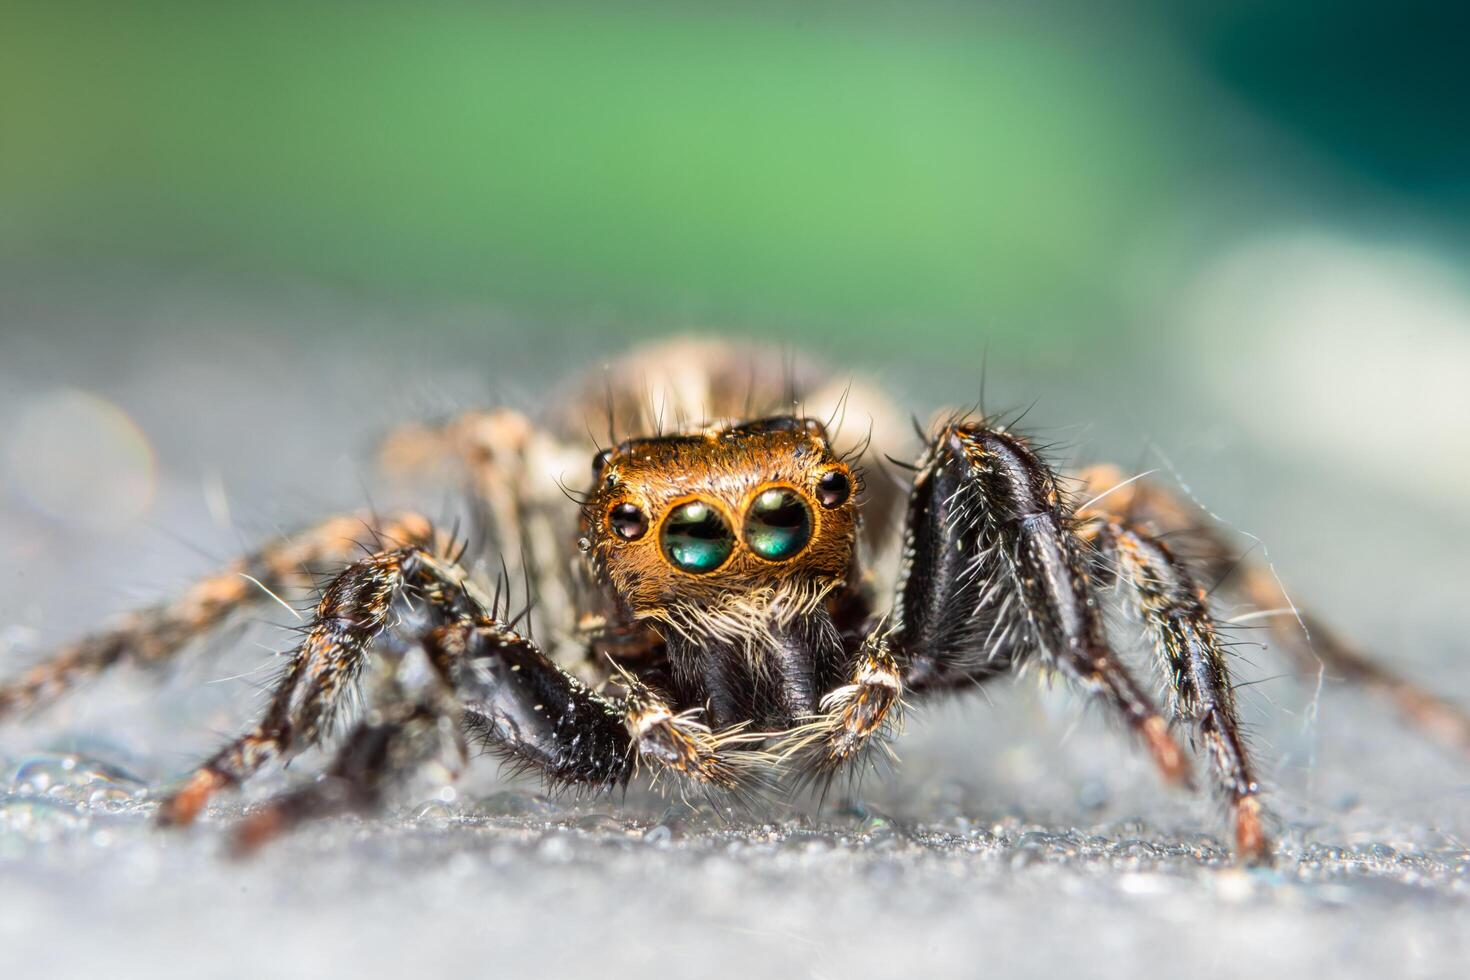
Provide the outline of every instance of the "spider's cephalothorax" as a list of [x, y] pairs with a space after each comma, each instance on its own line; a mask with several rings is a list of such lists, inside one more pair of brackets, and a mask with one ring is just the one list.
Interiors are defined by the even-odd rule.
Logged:
[[[469, 412], [441, 424], [406, 426], [386, 439], [381, 459], [390, 474], [455, 473], [466, 479], [483, 549], [446, 539], [417, 514], [334, 518], [237, 560], [172, 601], [131, 614], [112, 629], [84, 637], [0, 687], [0, 718], [47, 702], [78, 680], [121, 662], [166, 663], [239, 609], [328, 580], [261, 718], [185, 779], [159, 810], [164, 823], [189, 823], [216, 792], [341, 731], [339, 752], [324, 777], [256, 808], [237, 837], [248, 847], [307, 817], [377, 805], [387, 784], [442, 748], [446, 731], [483, 744], [554, 784], [607, 789], [648, 770], [656, 781], [734, 793], [778, 775], [832, 775], [887, 737], [901, 705], [980, 685], [1037, 662], [1094, 696], [1141, 741], [1167, 780], [1187, 781], [1190, 764], [1174, 738], [1181, 725], [1193, 732], [1231, 815], [1237, 852], [1250, 861], [1270, 856], [1254, 770], [1239, 734], [1229, 665], [1203, 581], [1272, 611], [1290, 605], [1272, 575], [1237, 559], [1222, 533], [1168, 491], [1102, 466], [1077, 474], [1075, 496], [1024, 437], [985, 417], [953, 416], [938, 422], [915, 453], [907, 488], [885, 478], [865, 490], [852, 462], [860, 450], [817, 418], [871, 417], [870, 437], [890, 453], [904, 451], [904, 430], [880, 396], [857, 384], [823, 386], [762, 355], [739, 357], [718, 343], [674, 342], [633, 356], [599, 384], [576, 390], [544, 430], [514, 411]], [[1415, 723], [1462, 749], [1470, 745], [1470, 717], [1366, 658], [1314, 621], [1308, 649], [1300, 615], [1271, 621], [1282, 646], [1392, 697]], [[1114, 596], [1141, 624], [1173, 696], [1168, 720], [1117, 655], [1103, 613]], [[591, 488], [568, 506], [559, 478], [587, 465], [578, 435], [605, 402], [609, 427], [628, 436], [595, 453]], [[525, 578], [535, 612], [508, 613], [508, 582]], [[345, 729], [338, 722], [363, 686], [374, 708]], [[800, 403], [779, 382], [811, 381]], [[366, 523], [372, 554], [353, 560]], [[906, 491], [903, 535], [889, 534]], [[677, 421], [675, 434], [662, 434], [664, 412]], [[885, 577], [893, 599], [876, 601]]]

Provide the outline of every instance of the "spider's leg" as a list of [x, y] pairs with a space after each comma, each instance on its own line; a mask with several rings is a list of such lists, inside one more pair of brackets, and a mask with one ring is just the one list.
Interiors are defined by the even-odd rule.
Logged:
[[1355, 646], [1320, 619], [1294, 603], [1272, 571], [1259, 562], [1243, 561], [1223, 529], [1194, 505], [1167, 488], [1146, 480], [1129, 480], [1120, 469], [1106, 464], [1082, 470], [1083, 493], [1094, 500], [1082, 516], [1096, 515], [1145, 525], [1156, 535], [1181, 536], [1187, 543], [1189, 560], [1203, 581], [1221, 584], [1263, 612], [1271, 635], [1307, 673], [1323, 670], [1346, 681], [1358, 683], [1392, 702], [1410, 723], [1447, 746], [1470, 755], [1470, 711], [1409, 680]]
[[[463, 569], [414, 546], [376, 554], [350, 565], [324, 590], [315, 615], [260, 721], [196, 770], [160, 808], [160, 821], [171, 825], [190, 823], [218, 790], [239, 785], [266, 764], [322, 741], [376, 641], [395, 626], [393, 613], [403, 600], [417, 600], [426, 625], [422, 645], [462, 706], [468, 732], [554, 782], [614, 785], [627, 779], [638, 759], [663, 762], [669, 745], [693, 738], [703, 747], [719, 748], [741, 740], [739, 733], [710, 733], [685, 716], [656, 716], [659, 704], [630, 698], [626, 704], [603, 698], [553, 664], [535, 644], [498, 619], [494, 604], [476, 589]], [[704, 764], [687, 774], [710, 782], [745, 759], [740, 753], [718, 765], [702, 751], [693, 756]]]
[[552, 662], [533, 642], [506, 624], [486, 619], [444, 625], [425, 636], [425, 649], [440, 672], [449, 679], [456, 700], [462, 708], [466, 734], [480, 744], [526, 770], [540, 773], [548, 783], [611, 786], [623, 783], [631, 773], [630, 748], [632, 744], [619, 703], [596, 693]]
[[525, 458], [536, 431], [525, 416], [510, 409], [471, 410], [439, 422], [411, 423], [395, 427], [384, 436], [378, 447], [378, 463], [386, 474], [396, 477], [431, 477], [466, 481], [475, 510], [474, 516], [486, 545], [507, 556], [507, 561], [518, 559], [525, 549], [522, 533], [525, 523], [522, 509], [525, 498]]
[[[572, 534], [566, 492], [559, 482], [562, 474], [581, 475], [586, 469], [590, 453], [575, 452], [513, 409], [470, 410], [443, 421], [403, 425], [388, 432], [378, 447], [378, 464], [388, 475], [401, 479], [432, 479], [464, 484], [470, 511], [472, 558], [495, 556], [511, 581], [528, 581], [536, 610], [548, 610], [548, 620], [572, 617], [576, 587], [561, 554]], [[530, 614], [540, 622], [539, 611]]]
[[345, 696], [353, 689], [372, 644], [392, 626], [394, 608], [411, 593], [422, 601], [426, 614], [441, 621], [490, 616], [489, 602], [479, 600], [459, 567], [442, 561], [417, 546], [376, 553], [348, 566], [325, 589], [299, 644], [262, 717], [250, 731], [225, 746], [202, 766], [160, 808], [161, 822], [187, 825], [218, 790], [240, 784], [268, 762], [318, 743], [329, 731]]
[[1253, 862], [1269, 861], [1270, 843], [1263, 828], [1259, 789], [1240, 733], [1229, 668], [1203, 589], [1195, 581], [1186, 566], [1159, 540], [1133, 525], [1101, 520], [1083, 529], [1098, 540], [1100, 565], [1110, 559], [1112, 567], [1134, 601], [1148, 629], [1171, 688], [1176, 720], [1193, 722], [1208, 751], [1216, 781], [1229, 806], [1233, 822], [1237, 853]]
[[979, 422], [963, 421], [945, 425], [921, 461], [912, 490], [893, 642], [898, 658], [917, 682], [943, 673], [972, 674], [1037, 653], [1074, 683], [1095, 694], [1145, 742], [1163, 776], [1185, 783], [1189, 767], [1165, 720], [1110, 647], [1086, 560], [1087, 546], [1074, 532], [1075, 519], [1049, 468], [1022, 439]]
[[443, 747], [446, 727], [477, 742], [523, 768], [540, 773], [549, 783], [611, 787], [625, 782], [632, 772], [634, 740], [621, 705], [602, 697], [554, 665], [531, 641], [507, 624], [486, 616], [444, 624], [421, 634], [420, 641], [438, 680], [433, 697], [406, 698], [375, 709], [347, 736], [331, 768], [321, 780], [277, 796], [252, 812], [236, 833], [237, 849], [249, 851], [305, 819], [378, 808], [387, 789]]
[[328, 771], [318, 780], [276, 796], [249, 814], [234, 831], [234, 847], [236, 854], [246, 854], [304, 821], [350, 812], [367, 812], [379, 808], [388, 782], [431, 756], [440, 747], [438, 724], [443, 716], [428, 704], [406, 702], [357, 724], [346, 737]]
[[560, 668], [532, 642], [499, 623], [482, 621], [447, 625], [429, 634], [425, 646], [431, 658], [451, 680], [455, 695], [464, 707], [467, 732], [488, 748], [554, 785], [610, 786], [624, 784], [643, 764], [651, 767], [655, 781], [663, 773], [714, 790], [745, 792], [770, 760], [760, 751], [741, 747], [762, 739], [741, 729], [714, 731], [700, 723], [696, 712], [675, 712], [658, 694], [631, 675], [623, 672], [615, 680], [628, 691], [623, 699], [600, 695]]
[[312, 576], [353, 557], [364, 541], [376, 539], [396, 544], [428, 543], [434, 533], [427, 519], [406, 513], [382, 520], [365, 516], [336, 516], [237, 560], [198, 581], [175, 600], [128, 614], [115, 628], [80, 638], [0, 687], [0, 720], [19, 712], [44, 706], [84, 679], [122, 663], [159, 664], [169, 660], [195, 640], [224, 623], [235, 612], [299, 590]]

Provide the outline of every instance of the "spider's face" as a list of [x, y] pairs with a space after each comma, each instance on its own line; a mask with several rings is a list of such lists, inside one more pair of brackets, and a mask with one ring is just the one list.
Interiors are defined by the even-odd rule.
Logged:
[[774, 595], [791, 588], [822, 593], [848, 577], [853, 564], [857, 525], [854, 473], [831, 452], [823, 426], [814, 420], [779, 418], [707, 429], [694, 434], [632, 440], [600, 455], [594, 462], [596, 482], [585, 509], [583, 532], [591, 546], [589, 556], [599, 577], [616, 591], [639, 617], [655, 616], [673, 604], [699, 605], [741, 593]]

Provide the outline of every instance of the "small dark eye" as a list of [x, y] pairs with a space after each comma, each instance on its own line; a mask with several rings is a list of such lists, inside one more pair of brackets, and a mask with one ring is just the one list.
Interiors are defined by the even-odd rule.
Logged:
[[602, 472], [612, 455], [612, 449], [603, 449], [593, 456], [591, 469], [593, 478], [595, 479], [601, 476]]
[[750, 505], [745, 520], [745, 540], [751, 550], [761, 557], [773, 561], [780, 561], [792, 557], [805, 547], [811, 537], [811, 516], [805, 503], [797, 493], [789, 488], [775, 487], [760, 493]]
[[610, 511], [608, 521], [614, 532], [625, 540], [637, 540], [645, 534], [648, 528], [647, 516], [636, 506], [627, 502], [616, 506]]
[[669, 513], [662, 526], [661, 542], [665, 555], [672, 564], [685, 571], [698, 574], [713, 571], [722, 565], [734, 550], [734, 539], [729, 527], [714, 507], [696, 500], [681, 505]]
[[816, 489], [817, 499], [823, 508], [830, 509], [837, 507], [846, 501], [851, 493], [851, 481], [847, 474], [839, 470], [831, 470], [819, 479]]

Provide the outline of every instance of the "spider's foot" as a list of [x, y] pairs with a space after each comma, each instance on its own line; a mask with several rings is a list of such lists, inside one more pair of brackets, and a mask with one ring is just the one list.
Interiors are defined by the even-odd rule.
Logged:
[[161, 803], [156, 819], [163, 826], [188, 826], [203, 810], [212, 796], [228, 785], [229, 781], [225, 775], [211, 768], [203, 768], [198, 770], [176, 791]]
[[252, 855], [267, 843], [281, 836], [287, 829], [288, 823], [279, 807], [267, 806], [244, 817], [235, 828], [230, 843], [230, 854], [238, 859]]
[[254, 808], [234, 827], [230, 843], [231, 856], [238, 858], [247, 857], [307, 820], [352, 811], [367, 811], [376, 807], [379, 801], [376, 794], [364, 791], [348, 780], [333, 776], [326, 776], [301, 788], [279, 795]]
[[1255, 866], [1269, 865], [1272, 860], [1272, 843], [1263, 826], [1263, 814], [1260, 802], [1255, 796], [1249, 796], [1240, 800], [1234, 808], [1235, 851], [1243, 863]]

